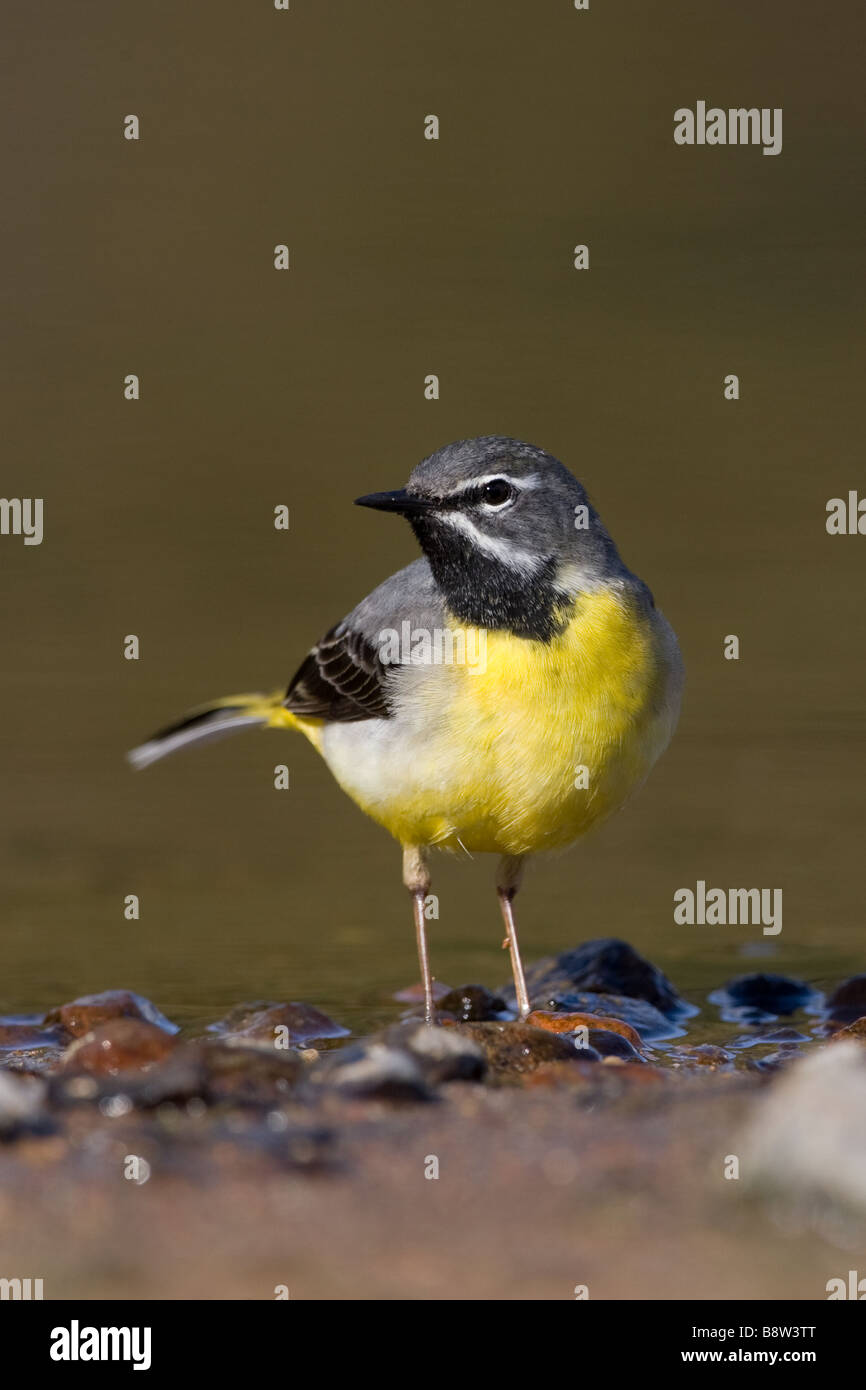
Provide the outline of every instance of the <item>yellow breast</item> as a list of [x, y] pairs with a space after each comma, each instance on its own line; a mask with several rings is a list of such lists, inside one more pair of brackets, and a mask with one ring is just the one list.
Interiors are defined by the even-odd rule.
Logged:
[[643, 780], [669, 740], [678, 714], [680, 675], [676, 641], [664, 617], [619, 588], [608, 587], [579, 596], [569, 627], [547, 644], [500, 632], [467, 634], [466, 648], [481, 657], [474, 665], [439, 665], [406, 684], [406, 692], [393, 720], [328, 729], [322, 750], [342, 786], [401, 842], [513, 854], [564, 847], [616, 809]]

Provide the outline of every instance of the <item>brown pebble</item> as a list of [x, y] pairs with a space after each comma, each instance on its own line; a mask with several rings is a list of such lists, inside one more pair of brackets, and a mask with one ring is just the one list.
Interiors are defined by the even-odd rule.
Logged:
[[73, 1037], [80, 1037], [96, 1027], [113, 1019], [128, 1018], [140, 1020], [170, 1033], [177, 1030], [150, 1001], [130, 991], [122, 990], [110, 990], [100, 994], [85, 996], [50, 1011], [45, 1017], [45, 1025], [58, 1025]]
[[470, 1021], [477, 1022], [493, 1020], [507, 1012], [504, 1000], [481, 985], [469, 984], [450, 991], [437, 1000], [437, 1010], [461, 1021]]
[[842, 1028], [834, 1032], [830, 1036], [829, 1041], [839, 1041], [849, 1039], [866, 1044], [866, 1016], [857, 1019], [853, 1022]]
[[545, 1063], [562, 1061], [574, 1064], [578, 1061], [598, 1061], [598, 1054], [592, 1047], [577, 1049], [571, 1040], [525, 1022], [469, 1022], [448, 1025], [473, 1040], [480, 1047], [490, 1069], [492, 1079], [517, 1079]]
[[211, 1026], [209, 1031], [217, 1034], [225, 1043], [236, 1041], [245, 1045], [255, 1045], [269, 1048], [291, 1046], [300, 1046], [314, 1040], [347, 1037], [349, 1030], [329, 1017], [316, 1007], [306, 1003], [294, 1002], [242, 1004], [233, 1009], [225, 1019]]
[[115, 1075], [122, 1071], [142, 1069], [164, 1059], [178, 1046], [177, 1040], [153, 1024], [130, 1018], [116, 1018], [98, 1026], [73, 1043], [66, 1051], [60, 1065], [60, 1071], [96, 1075]]
[[618, 1019], [584, 1013], [560, 1013], [538, 1010], [529, 1014], [526, 1023], [558, 1033], [571, 1033], [582, 1027], [593, 1029], [599, 1029], [620, 1034], [638, 1051], [642, 1046], [642, 1041], [637, 1031], [628, 1024]]

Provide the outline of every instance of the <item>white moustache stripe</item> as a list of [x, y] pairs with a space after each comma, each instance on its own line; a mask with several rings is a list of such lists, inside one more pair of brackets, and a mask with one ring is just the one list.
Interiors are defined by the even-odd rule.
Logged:
[[439, 519], [469, 536], [478, 549], [494, 557], [501, 563], [513, 569], [527, 573], [534, 573], [546, 563], [543, 557], [516, 547], [508, 540], [487, 535], [481, 531], [468, 516], [460, 512], [448, 512], [440, 514]]

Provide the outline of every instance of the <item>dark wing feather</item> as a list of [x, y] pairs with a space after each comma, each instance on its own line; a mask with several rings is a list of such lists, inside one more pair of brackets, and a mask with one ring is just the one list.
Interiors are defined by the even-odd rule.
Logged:
[[418, 560], [390, 577], [363, 600], [314, 647], [290, 683], [283, 704], [298, 715], [340, 722], [390, 717], [392, 712], [390, 700], [391, 682], [399, 679], [400, 666], [384, 664], [379, 658], [383, 631], [398, 631], [407, 619], [413, 628], [422, 627], [432, 631], [447, 624], [444, 602], [425, 558]]
[[310, 652], [290, 683], [283, 704], [295, 714], [338, 722], [348, 722], [389, 717], [391, 712], [387, 701], [385, 683], [387, 668], [379, 659], [376, 649], [361, 633], [341, 623], [327, 633]]

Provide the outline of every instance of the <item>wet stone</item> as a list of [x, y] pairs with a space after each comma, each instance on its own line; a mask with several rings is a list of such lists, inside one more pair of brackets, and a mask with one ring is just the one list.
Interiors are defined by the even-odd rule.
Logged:
[[734, 1055], [730, 1052], [723, 1048], [712, 1044], [702, 1044], [698, 1045], [677, 1047], [672, 1055], [689, 1064], [712, 1068], [730, 1065], [734, 1060]]
[[[624, 941], [610, 937], [584, 943], [555, 957], [545, 958], [532, 964], [527, 971], [527, 986], [532, 1007], [544, 1008], [551, 997], [588, 993], [603, 996], [620, 996], [644, 1002], [663, 1015], [675, 1018], [695, 1011], [679, 995], [672, 984], [661, 971]], [[513, 997], [513, 989], [505, 993], [510, 1001]]]
[[590, 1028], [588, 1036], [589, 1047], [594, 1050], [603, 1060], [614, 1058], [633, 1063], [643, 1065], [644, 1059], [627, 1038], [618, 1032], [603, 1028]]
[[179, 1045], [175, 1038], [153, 1024], [134, 1018], [121, 1017], [100, 1025], [73, 1042], [64, 1054], [61, 1063], [61, 1071], [113, 1076], [128, 1070], [140, 1070], [164, 1059]]
[[206, 1044], [201, 1054], [203, 1077], [202, 1097], [210, 1104], [267, 1105], [287, 1098], [304, 1074], [305, 1064], [292, 1049], [229, 1046]]
[[820, 1001], [819, 994], [803, 981], [773, 974], [755, 973], [737, 977], [718, 990], [709, 995], [709, 1000], [720, 1008], [722, 1017], [725, 1021], [741, 1023], [762, 1023], [771, 1021], [782, 1015], [789, 1015], [803, 1008], [816, 1009]]
[[619, 1019], [586, 1013], [553, 1013], [537, 1010], [528, 1015], [527, 1022], [537, 1027], [545, 1028], [553, 1032], [574, 1034], [578, 1029], [601, 1030], [618, 1034], [629, 1043], [632, 1051], [639, 1050], [642, 1044], [641, 1039], [637, 1031], [628, 1024]]
[[224, 1020], [209, 1026], [208, 1031], [217, 1035], [224, 1043], [269, 1047], [286, 1038], [290, 1046], [303, 1046], [312, 1041], [347, 1037], [350, 1031], [313, 1006], [303, 1002], [292, 1001], [285, 1003], [260, 1002], [240, 1005], [233, 1009]]
[[166, 1104], [184, 1105], [191, 1101], [203, 1101], [208, 1094], [207, 1077], [203, 1057], [204, 1047], [193, 1042], [178, 1047], [164, 1060], [138, 1076], [126, 1075], [117, 1079], [103, 1078], [98, 1091], [90, 1096], [78, 1089], [74, 1083], [81, 1078], [57, 1079], [56, 1099], [58, 1103], [74, 1103], [81, 1100], [99, 1100], [123, 1094], [134, 1107], [147, 1110]]
[[433, 1087], [447, 1081], [476, 1081], [482, 1078], [486, 1070], [486, 1062], [482, 1049], [452, 1024], [430, 1026], [425, 1023], [410, 1020], [396, 1025], [385, 1032], [382, 1040], [389, 1046], [405, 1049], [420, 1068], [426, 1082]]
[[801, 1044], [811, 1040], [808, 1035], [793, 1027], [781, 1027], [762, 1034], [754, 1041], [760, 1042], [784, 1044]]
[[507, 1010], [507, 1005], [502, 997], [493, 993], [483, 986], [470, 984], [449, 991], [437, 999], [436, 1004], [437, 1010], [450, 1014], [459, 1021], [490, 1021], [501, 1017]]
[[128, 1071], [111, 1075], [62, 1074], [52, 1079], [52, 1099], [59, 1105], [101, 1101], [122, 1093], [134, 1107], [147, 1110], [166, 1105], [186, 1106], [191, 1102], [202, 1102], [206, 1105], [225, 1105], [268, 1107], [287, 1099], [304, 1072], [304, 1064], [294, 1051], [195, 1041], [179, 1044], [161, 1061], [138, 1073]]
[[851, 1023], [866, 1015], [866, 973], [851, 977], [840, 984], [827, 1000], [826, 1009], [827, 1017], [833, 1022], [840, 1024]]
[[862, 1017], [832, 1033], [829, 1040], [833, 1042], [849, 1039], [862, 1044], [866, 1044], [866, 1017]]
[[668, 1018], [652, 1005], [644, 1001], [628, 997], [582, 992], [555, 996], [548, 999], [537, 999], [533, 1001], [534, 1009], [547, 1013], [595, 1015], [609, 1020], [614, 1019], [629, 1025], [644, 1041], [678, 1036], [684, 1031], [681, 1025]]
[[381, 1039], [372, 1039], [351, 1045], [331, 1053], [312, 1069], [310, 1076], [311, 1084], [331, 1089], [345, 1096], [398, 1102], [429, 1101], [436, 1095], [425, 1078], [423, 1064], [406, 1047], [390, 1045]]
[[130, 991], [111, 990], [101, 993], [82, 997], [52, 1010], [45, 1017], [44, 1024], [60, 1026], [69, 1036], [79, 1037], [101, 1024], [117, 1018], [134, 1018], [153, 1025], [168, 1033], [179, 1032], [178, 1026], [170, 1022], [151, 1001]]
[[599, 1054], [591, 1047], [577, 1048], [569, 1037], [522, 1022], [470, 1022], [451, 1025], [479, 1047], [486, 1060], [492, 1080], [518, 1080], [546, 1063], [557, 1062], [599, 1061]]

